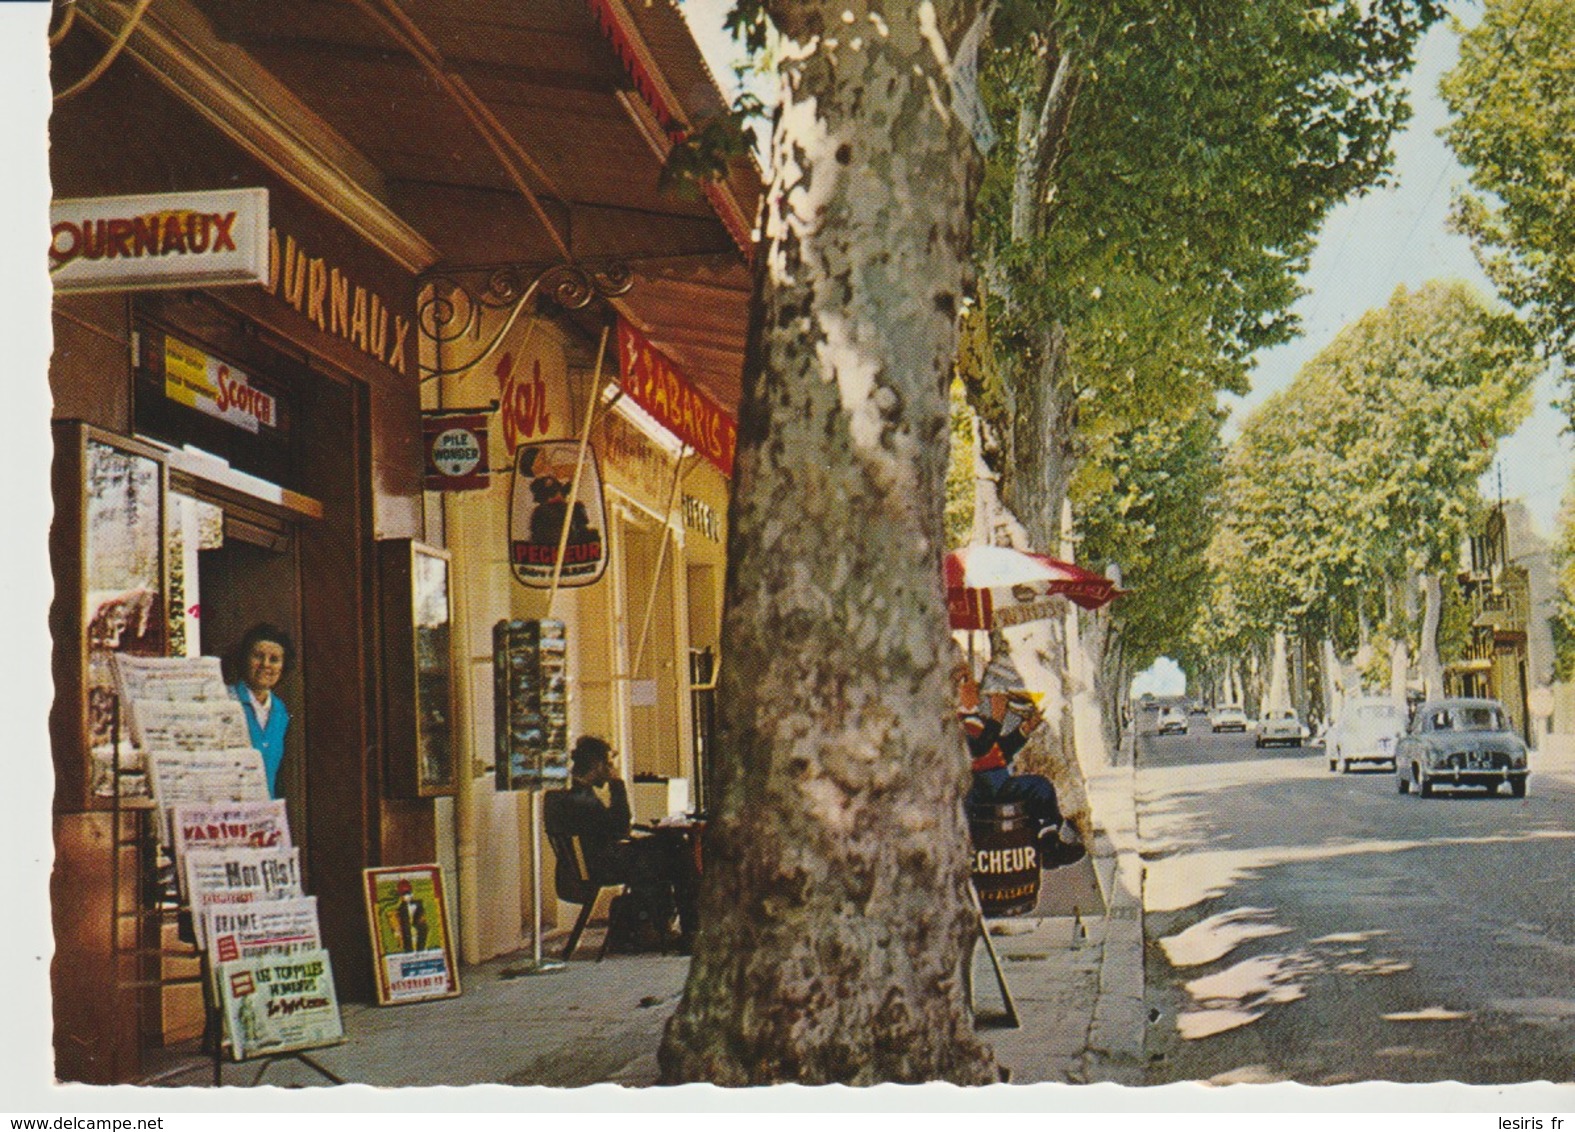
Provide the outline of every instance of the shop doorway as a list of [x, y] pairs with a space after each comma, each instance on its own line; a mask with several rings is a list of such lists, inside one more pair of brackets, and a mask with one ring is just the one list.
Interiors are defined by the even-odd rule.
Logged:
[[[681, 736], [680, 696], [687, 691], [687, 649], [681, 654], [675, 605], [674, 583], [676, 550], [670, 544], [662, 555], [662, 538], [668, 533], [660, 524], [626, 510], [620, 523], [625, 637], [624, 671], [628, 674], [627, 729], [625, 743], [626, 771], [638, 781], [687, 777]], [[683, 669], [677, 662], [683, 655]]]
[[297, 532], [292, 522], [219, 501], [198, 484], [189, 491], [171, 491], [169, 561], [171, 565], [172, 654], [219, 656], [225, 661], [225, 679], [232, 684], [240, 678], [233, 653], [245, 633], [254, 625], [266, 621], [288, 633], [296, 645], [296, 663], [276, 691], [292, 716], [279, 775], [279, 790], [286, 801], [291, 830], [305, 865], [307, 844], [305, 750], [305, 715]]

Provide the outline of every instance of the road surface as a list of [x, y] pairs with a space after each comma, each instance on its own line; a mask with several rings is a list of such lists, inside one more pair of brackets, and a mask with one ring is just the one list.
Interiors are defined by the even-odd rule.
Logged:
[[1150, 1083], [1196, 1080], [1333, 1084], [1359, 1081], [1503, 1083], [1575, 1078], [1575, 772], [1538, 773], [1537, 755], [1526, 799], [1462, 792], [1429, 799], [1399, 795], [1389, 771], [1331, 774], [1321, 748], [1256, 750], [1252, 735], [1212, 734], [1204, 716], [1193, 715], [1188, 735], [1154, 736], [1156, 712], [1138, 718], [1137, 763], [1138, 827], [1145, 865], [1145, 928], [1151, 1025], [1148, 1044]]

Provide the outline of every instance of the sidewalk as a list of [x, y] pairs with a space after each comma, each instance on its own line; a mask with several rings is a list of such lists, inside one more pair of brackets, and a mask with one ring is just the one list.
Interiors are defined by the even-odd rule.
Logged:
[[[526, 956], [508, 956], [462, 970], [463, 994], [458, 998], [386, 1008], [353, 1003], [342, 1006], [346, 1042], [308, 1053], [311, 1059], [346, 1082], [386, 1087], [494, 1084], [576, 1087], [605, 1082], [634, 1086], [654, 1085], [658, 1076], [656, 1054], [666, 1021], [677, 1005], [687, 975], [688, 959], [676, 956], [613, 956], [598, 965], [599, 932], [591, 931], [566, 969], [541, 976], [519, 974]], [[991, 921], [991, 930], [1022, 1025], [1017, 1029], [1000, 1028], [1001, 1001], [986, 950], [975, 949], [974, 980], [979, 1028], [1016, 1085], [1039, 1082], [1142, 1084], [1144, 1021], [1140, 871], [1135, 834], [1132, 758], [1128, 744], [1117, 764], [1089, 778], [1090, 804], [1096, 818], [1094, 862], [1110, 904], [1106, 915], [1035, 917]], [[266, 1085], [306, 1087], [330, 1084], [309, 1066], [288, 1058], [275, 1062], [225, 1063], [221, 1083], [232, 1086]], [[212, 1085], [212, 1063], [187, 1049], [152, 1054], [143, 1083], [170, 1086]]]

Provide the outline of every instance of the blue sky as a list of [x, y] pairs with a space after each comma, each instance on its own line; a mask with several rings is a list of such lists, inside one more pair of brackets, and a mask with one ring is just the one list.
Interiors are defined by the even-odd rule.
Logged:
[[[1458, 276], [1489, 294], [1494, 293], [1464, 237], [1447, 231], [1447, 213], [1456, 190], [1466, 184], [1466, 175], [1439, 134], [1448, 114], [1437, 92], [1439, 78], [1456, 62], [1459, 39], [1446, 20], [1425, 37], [1411, 82], [1414, 117], [1396, 141], [1394, 184], [1334, 209], [1326, 222], [1304, 283], [1309, 293], [1293, 308], [1303, 321], [1303, 335], [1297, 341], [1260, 353], [1249, 395], [1223, 397], [1233, 413], [1230, 432], [1252, 408], [1293, 379], [1298, 369], [1333, 339], [1340, 329], [1368, 310], [1385, 304], [1398, 284], [1414, 288], [1431, 279]], [[1575, 443], [1561, 432], [1564, 420], [1550, 404], [1556, 395], [1556, 375], [1546, 374], [1535, 392], [1535, 412], [1522, 428], [1502, 445], [1497, 468], [1484, 477], [1484, 492], [1496, 497], [1498, 471], [1502, 470], [1505, 497], [1524, 499], [1544, 533], [1551, 533], [1569, 480]], [[743, 55], [720, 28], [733, 0], [683, 0], [683, 8], [719, 80], [726, 85], [732, 81], [731, 65]], [[1451, 11], [1467, 26], [1481, 15], [1477, 0], [1456, 0]]]

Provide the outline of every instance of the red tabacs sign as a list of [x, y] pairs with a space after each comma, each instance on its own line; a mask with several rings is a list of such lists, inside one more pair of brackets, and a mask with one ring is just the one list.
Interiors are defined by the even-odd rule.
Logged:
[[618, 338], [622, 387], [629, 396], [664, 427], [714, 464], [726, 475], [731, 476], [737, 439], [737, 422], [723, 407], [684, 376], [673, 362], [660, 352], [625, 320], [619, 320]]

